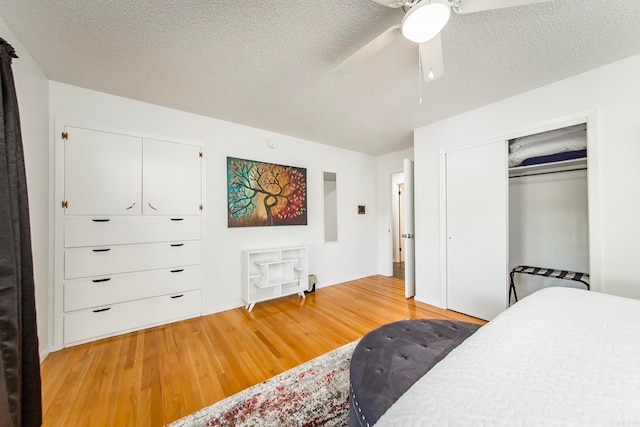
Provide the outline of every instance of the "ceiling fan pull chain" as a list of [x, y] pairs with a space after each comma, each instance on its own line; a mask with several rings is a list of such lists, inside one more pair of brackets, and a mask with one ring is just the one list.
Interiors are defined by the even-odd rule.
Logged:
[[431, 62], [433, 57], [432, 46], [433, 46], [432, 43], [429, 43], [429, 71], [428, 78], [430, 79], [434, 79], [434, 76], [432, 64]]

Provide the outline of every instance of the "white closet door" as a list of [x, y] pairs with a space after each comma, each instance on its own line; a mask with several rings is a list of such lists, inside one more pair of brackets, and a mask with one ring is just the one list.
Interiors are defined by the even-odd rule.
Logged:
[[64, 175], [65, 198], [67, 202], [66, 215], [129, 215], [141, 213], [142, 147], [142, 140], [135, 137], [71, 127], [64, 127], [68, 136], [64, 143]]
[[199, 215], [201, 200], [201, 166], [200, 147], [196, 146], [145, 139], [144, 143], [143, 180], [144, 184], [143, 193], [144, 203], [143, 210], [144, 214], [171, 215]]
[[446, 153], [447, 230], [447, 308], [489, 321], [507, 307], [507, 223], [508, 195], [506, 157], [506, 142], [497, 142], [452, 152]]

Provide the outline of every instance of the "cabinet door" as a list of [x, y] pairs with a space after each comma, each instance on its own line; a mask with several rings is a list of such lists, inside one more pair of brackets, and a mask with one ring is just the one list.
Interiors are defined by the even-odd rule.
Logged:
[[507, 191], [506, 142], [497, 142], [467, 149], [446, 153], [447, 265], [447, 308], [489, 321], [507, 307]]
[[142, 140], [135, 137], [78, 128], [65, 127], [68, 137], [64, 142], [64, 183], [65, 199], [68, 205], [64, 212], [68, 215], [129, 215], [141, 213], [142, 147]]
[[143, 180], [144, 214], [171, 215], [199, 215], [201, 200], [201, 166], [200, 147], [196, 146], [145, 139], [143, 147]]

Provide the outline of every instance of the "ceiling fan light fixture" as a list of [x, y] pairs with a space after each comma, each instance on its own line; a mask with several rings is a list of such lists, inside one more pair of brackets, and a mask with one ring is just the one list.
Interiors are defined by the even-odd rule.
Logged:
[[404, 37], [413, 42], [420, 43], [426, 42], [432, 39], [442, 30], [449, 20], [451, 13], [451, 9], [447, 0], [425, 0], [412, 7], [405, 16], [402, 22], [402, 33]]

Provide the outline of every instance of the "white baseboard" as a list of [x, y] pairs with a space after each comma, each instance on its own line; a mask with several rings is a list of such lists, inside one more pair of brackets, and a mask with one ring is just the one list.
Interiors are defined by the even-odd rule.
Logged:
[[45, 348], [47, 349], [40, 349], [39, 356], [40, 363], [42, 363], [51, 352], [49, 348]]
[[[335, 285], [356, 280], [361, 279], [372, 276], [378, 275], [378, 273], [372, 273], [367, 275], [359, 275], [348, 278], [342, 278], [337, 280], [326, 282], [319, 279], [316, 285], [316, 289]], [[245, 307], [243, 302], [238, 303], [212, 307], [205, 310], [202, 314], [204, 316], [221, 312], [233, 309]]]
[[204, 312], [203, 311], [203, 316], [204, 316], [221, 312], [238, 308], [244, 307], [244, 303], [241, 303], [237, 304], [228, 304], [226, 305], [209, 308]]

